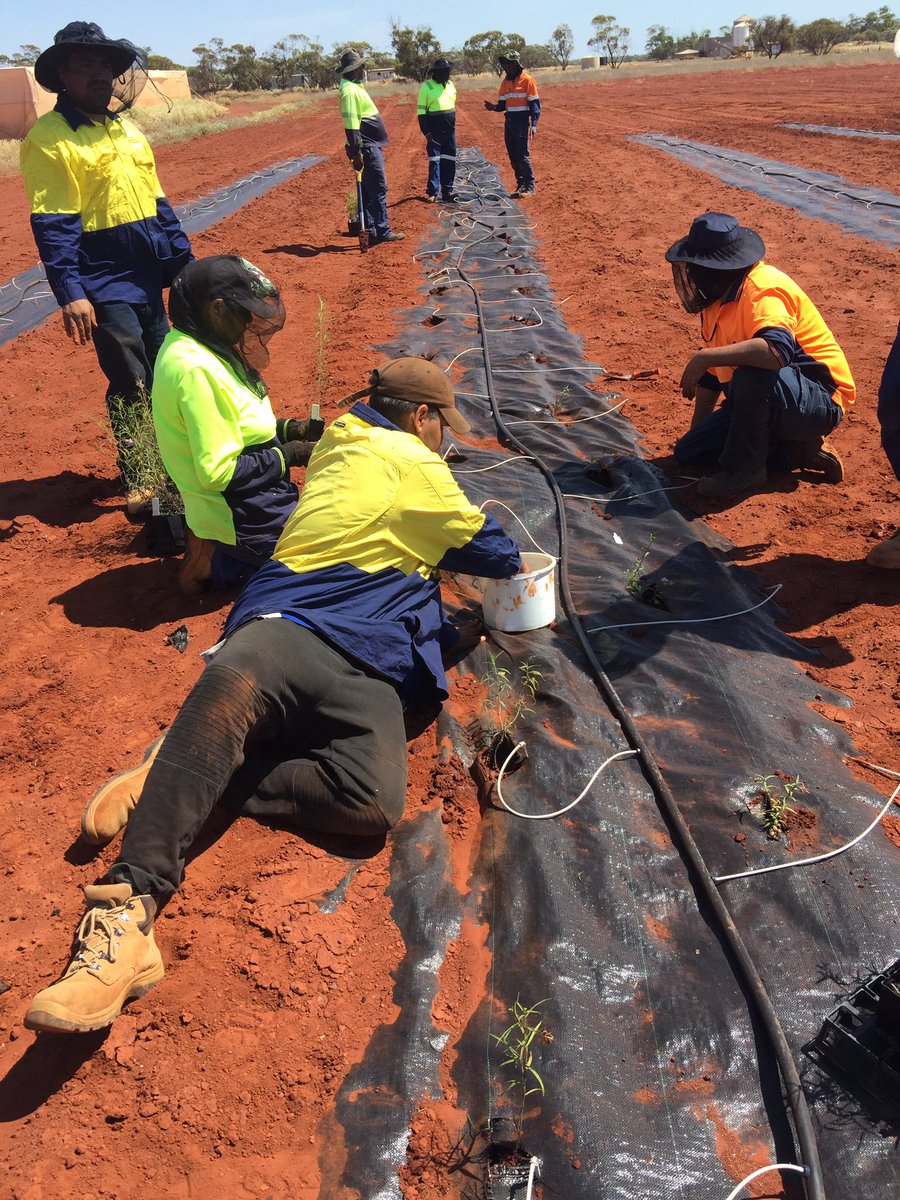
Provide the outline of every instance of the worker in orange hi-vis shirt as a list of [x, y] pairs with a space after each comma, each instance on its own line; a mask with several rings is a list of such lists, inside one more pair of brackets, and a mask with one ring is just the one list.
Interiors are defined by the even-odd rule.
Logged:
[[505, 143], [511, 165], [516, 175], [516, 191], [511, 194], [515, 198], [524, 198], [535, 193], [535, 178], [530, 159], [530, 140], [534, 138], [541, 111], [540, 101], [536, 81], [522, 66], [518, 50], [509, 50], [498, 57], [498, 62], [505, 75], [500, 84], [497, 104], [485, 101], [487, 111], [505, 112]]

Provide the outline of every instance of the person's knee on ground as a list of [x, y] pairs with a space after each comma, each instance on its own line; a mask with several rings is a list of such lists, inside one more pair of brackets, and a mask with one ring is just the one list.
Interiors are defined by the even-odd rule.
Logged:
[[216, 543], [210, 539], [200, 538], [187, 527], [185, 552], [178, 574], [178, 586], [181, 593], [187, 596], [195, 596], [203, 594], [212, 587], [213, 579], [212, 563], [216, 548]]

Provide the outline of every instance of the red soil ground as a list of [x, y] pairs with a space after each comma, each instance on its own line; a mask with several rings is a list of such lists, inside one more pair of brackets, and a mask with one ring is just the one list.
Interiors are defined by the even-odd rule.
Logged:
[[[19, 1024], [31, 993], [56, 977], [81, 910], [79, 889], [114, 859], [114, 848], [91, 857], [75, 838], [83, 802], [111, 772], [133, 761], [170, 720], [201, 667], [196, 652], [215, 641], [228, 600], [189, 602], [174, 595], [175, 562], [149, 559], [116, 494], [113, 455], [100, 430], [103, 382], [91, 351], [68, 345], [57, 320], [3, 347], [0, 418], [7, 468], [0, 492], [4, 637], [1, 869], [6, 878], [0, 922], [0, 973], [10, 986], [0, 1003], [0, 1199], [124, 1198], [150, 1191], [165, 1197], [320, 1196], [320, 1123], [350, 1065], [359, 1060], [374, 1029], [394, 1016], [391, 972], [404, 951], [385, 892], [391, 846], [356, 872], [339, 912], [325, 919], [316, 901], [345, 874], [345, 864], [293, 836], [239, 820], [190, 864], [186, 887], [159, 922], [167, 979], [116, 1023], [109, 1036], [36, 1042]], [[846, 350], [859, 386], [859, 403], [838, 434], [848, 479], [837, 488], [780, 480], [761, 494], [703, 515], [736, 545], [735, 557], [782, 587], [785, 628], [824, 657], [810, 675], [850, 696], [855, 707], [826, 712], [849, 727], [863, 755], [897, 766], [897, 578], [865, 567], [866, 550], [900, 520], [900, 489], [879, 449], [875, 405], [878, 377], [897, 322], [896, 253], [794, 214], [625, 139], [632, 132], [662, 131], [734, 146], [900, 192], [900, 168], [892, 145], [796, 133], [779, 127], [782, 120], [897, 129], [895, 68], [875, 66], [634, 80], [606, 87], [568, 85], [548, 90], [535, 155], [540, 191], [530, 206], [544, 262], [589, 357], [616, 372], [659, 366], [659, 379], [623, 388], [650, 455], [665, 456], [690, 414], [676, 387], [682, 366], [697, 342], [696, 323], [678, 308], [662, 253], [702, 209], [733, 211], [764, 235], [771, 261], [787, 269], [815, 298]], [[195, 239], [197, 253], [238, 251], [263, 267], [282, 287], [290, 317], [266, 373], [277, 412], [304, 415], [315, 392], [314, 329], [319, 296], [329, 313], [327, 416], [358, 385], [424, 280], [411, 256], [434, 211], [421, 202], [424, 154], [409, 101], [393, 96], [381, 105], [393, 138], [388, 159], [394, 222], [410, 239], [360, 258], [353, 242], [340, 236], [350, 176], [334, 109], [161, 149], [159, 171], [171, 200], [185, 201], [292, 154], [315, 152], [330, 158]], [[452, 1145], [459, 1128], [449, 1071], [454, 1039], [481, 996], [486, 958], [478, 930], [465, 930], [441, 971], [436, 1021], [451, 1034], [442, 1071], [446, 1100], [418, 1116], [402, 1186], [406, 1198], [457, 1194], [428, 1164], [430, 1148]], [[458, 841], [453, 880], [462, 891], [478, 820], [472, 789], [448, 787], [431, 732], [414, 747], [409, 808], [443, 805]], [[36, 260], [19, 180], [0, 180], [0, 244], [6, 277]], [[503, 161], [501, 121], [466, 92], [459, 140]], [[730, 1151], [726, 1168], [735, 1179], [758, 1163], [758, 1154]], [[182, 656], [164, 638], [184, 620], [192, 640]], [[472, 704], [471, 687], [462, 684], [456, 703]]]

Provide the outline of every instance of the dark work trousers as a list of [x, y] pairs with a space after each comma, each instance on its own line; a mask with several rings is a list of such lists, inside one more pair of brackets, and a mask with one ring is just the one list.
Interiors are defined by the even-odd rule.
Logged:
[[134, 482], [130, 477], [128, 435], [122, 431], [123, 420], [120, 409], [137, 404], [148, 404], [153, 377], [153, 368], [159, 349], [169, 330], [162, 293], [149, 304], [137, 304], [121, 301], [94, 304], [97, 326], [92, 333], [99, 364], [108, 381], [106, 396], [107, 411], [118, 449], [118, 466], [127, 487]]
[[181, 886], [187, 852], [213, 809], [228, 791], [227, 803], [247, 814], [275, 818], [315, 832], [370, 837], [384, 833], [399, 821], [404, 806], [407, 775], [407, 753], [402, 706], [394, 687], [356, 667], [314, 633], [284, 618], [258, 620], [238, 630], [209, 664], [180, 709], [147, 776], [141, 796], [126, 828], [119, 859], [108, 872], [109, 881], [129, 883], [136, 893], [167, 899]]
[[794, 366], [777, 371], [743, 366], [735, 371], [724, 403], [677, 441], [674, 450], [676, 459], [685, 466], [710, 467], [717, 465], [730, 472], [759, 469], [765, 466], [772, 450], [782, 443], [814, 443], [829, 434], [842, 419], [842, 410], [824, 386], [806, 377]]
[[518, 190], [534, 190], [535, 179], [530, 160], [530, 122], [529, 115], [506, 115], [505, 124], [505, 143], [510, 163], [515, 174]]
[[440, 135], [429, 133], [429, 139], [426, 143], [429, 170], [426, 195], [447, 197], [453, 193], [456, 171], [457, 146], [455, 132]]
[[897, 336], [886, 361], [879, 388], [877, 413], [881, 428], [881, 439], [883, 448], [896, 477], [900, 480], [900, 326], [898, 326]]
[[387, 210], [387, 182], [385, 173], [383, 152], [380, 145], [365, 143], [362, 149], [364, 163], [362, 181], [363, 201], [366, 227], [373, 241], [377, 241], [388, 235], [391, 231]]

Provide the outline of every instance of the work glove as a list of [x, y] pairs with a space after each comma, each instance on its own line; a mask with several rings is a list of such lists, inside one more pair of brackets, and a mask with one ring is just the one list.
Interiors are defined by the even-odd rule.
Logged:
[[490, 111], [496, 111], [496, 107], [494, 103], [488, 101], [484, 101], [484, 106], [485, 110]]
[[324, 422], [317, 413], [311, 418], [306, 420], [286, 419], [276, 419], [276, 436], [281, 443], [309, 441], [313, 443], [318, 441], [324, 431]]
[[315, 443], [304, 441], [288, 441], [280, 447], [285, 463], [285, 475], [291, 467], [306, 466], [315, 448]]
[[364, 167], [364, 159], [362, 153], [358, 153], [351, 157], [351, 164], [356, 172], [362, 171]]
[[536, 126], [532, 125], [530, 128], [530, 137], [533, 141], [536, 135]]

